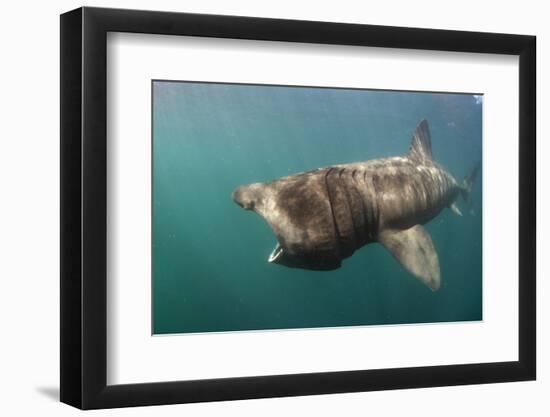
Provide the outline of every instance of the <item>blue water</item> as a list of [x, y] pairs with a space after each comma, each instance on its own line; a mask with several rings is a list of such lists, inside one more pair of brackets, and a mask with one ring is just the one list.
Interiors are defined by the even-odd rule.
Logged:
[[439, 255], [442, 285], [438, 292], [433, 292], [401, 267], [380, 244], [371, 244], [359, 250], [336, 271], [313, 271], [286, 268], [266, 261], [277, 240], [260, 215], [242, 209], [231, 200], [231, 192], [239, 185], [270, 180], [290, 174], [330, 165], [406, 154], [412, 132], [421, 119], [426, 118], [430, 124], [434, 158], [459, 180], [482, 158], [482, 105], [480, 97], [466, 94], [421, 93], [361, 90], [154, 81], [153, 88], [153, 328], [154, 334], [434, 322], [482, 320], [482, 225], [481, 172], [474, 184], [471, 215], [460, 200], [464, 217], [459, 217], [447, 209], [426, 225]]

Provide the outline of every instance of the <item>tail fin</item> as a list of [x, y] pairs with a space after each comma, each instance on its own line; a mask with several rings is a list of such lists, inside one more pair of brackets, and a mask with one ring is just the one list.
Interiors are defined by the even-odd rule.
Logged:
[[472, 169], [468, 175], [464, 178], [461, 190], [461, 194], [466, 204], [469, 209], [471, 206], [471, 200], [470, 196], [472, 189], [473, 182], [474, 182], [480, 167], [480, 162], [478, 162]]

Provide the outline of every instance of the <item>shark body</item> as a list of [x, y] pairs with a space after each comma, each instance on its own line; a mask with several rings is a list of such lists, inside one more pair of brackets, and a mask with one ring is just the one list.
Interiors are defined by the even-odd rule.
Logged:
[[472, 183], [478, 170], [477, 165], [463, 181], [459, 182], [433, 159], [428, 121], [422, 120], [414, 131], [409, 152], [401, 156], [331, 166], [283, 177], [267, 183], [256, 183], [240, 186], [233, 193], [232, 197], [236, 203], [245, 209], [254, 211], [264, 218], [273, 230], [278, 242], [267, 261], [291, 267], [319, 270], [332, 270], [340, 267], [343, 260], [365, 245], [377, 242], [382, 244], [395, 258], [406, 269], [435, 292], [441, 286], [441, 275], [438, 257], [432, 239], [422, 225], [434, 218], [446, 207], [461, 215], [455, 203], [460, 194], [468, 201]]

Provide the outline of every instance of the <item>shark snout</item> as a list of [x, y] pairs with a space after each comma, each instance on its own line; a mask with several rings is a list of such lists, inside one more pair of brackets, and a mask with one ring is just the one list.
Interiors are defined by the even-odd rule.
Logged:
[[233, 191], [232, 195], [232, 199], [241, 207], [246, 210], [253, 210], [261, 199], [262, 183], [255, 183], [253, 184], [243, 185], [238, 187]]

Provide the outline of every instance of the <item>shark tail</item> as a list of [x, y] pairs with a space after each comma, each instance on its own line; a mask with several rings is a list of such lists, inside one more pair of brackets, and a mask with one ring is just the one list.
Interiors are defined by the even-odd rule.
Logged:
[[464, 177], [461, 189], [461, 195], [469, 209], [472, 214], [471, 203], [471, 193], [473, 184], [477, 176], [480, 166], [480, 162], [477, 162], [471, 170], [469, 174]]

